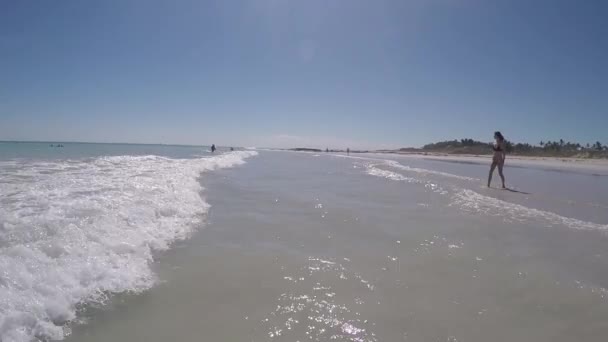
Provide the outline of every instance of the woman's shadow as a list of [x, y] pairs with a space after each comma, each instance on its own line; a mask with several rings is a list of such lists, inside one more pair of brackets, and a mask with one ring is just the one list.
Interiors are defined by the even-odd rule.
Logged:
[[514, 193], [518, 193], [528, 195], [532, 194], [530, 193], [514, 189], [508, 188], [501, 188], [504, 190], [509, 191]]

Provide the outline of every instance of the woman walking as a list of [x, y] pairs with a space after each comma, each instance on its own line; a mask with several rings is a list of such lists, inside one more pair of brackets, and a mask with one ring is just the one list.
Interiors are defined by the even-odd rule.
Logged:
[[499, 131], [495, 131], [494, 136], [495, 142], [493, 146], [494, 153], [488, 179], [488, 187], [490, 187], [493, 174], [496, 167], [498, 168], [499, 175], [502, 181], [502, 188], [506, 189], [505, 183], [505, 179], [503, 173], [503, 169], [505, 161], [506, 153], [506, 145], [504, 137]]

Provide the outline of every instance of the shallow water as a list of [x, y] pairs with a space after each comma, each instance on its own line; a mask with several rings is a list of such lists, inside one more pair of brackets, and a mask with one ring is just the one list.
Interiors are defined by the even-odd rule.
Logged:
[[[222, 170], [203, 179], [206, 199], [211, 206], [206, 226], [187, 241], [159, 256], [154, 268], [162, 282], [143, 295], [115, 300], [112, 306], [90, 315], [88, 324], [76, 326], [69, 341], [136, 340], [216, 341], [221, 340], [267, 341], [605, 341], [608, 331], [606, 212], [593, 205], [606, 205], [606, 196], [562, 193], [564, 199], [581, 197], [585, 200], [572, 202], [573, 209], [552, 198], [556, 189], [545, 185], [560, 175], [590, 187], [607, 182], [586, 174], [554, 173], [535, 169], [507, 168], [509, 183], [531, 195], [482, 188], [487, 166], [394, 158], [399, 164], [386, 160], [388, 156], [339, 156], [263, 151], [241, 168]], [[543, 179], [523, 181], [533, 173]], [[578, 213], [577, 219], [566, 215], [571, 211]]]
[[[70, 293], [68, 303], [78, 303], [73, 311], [50, 305], [38, 307], [43, 313], [74, 313], [51, 324], [70, 334], [67, 341], [366, 341], [605, 341], [608, 334], [608, 239], [606, 235], [608, 220], [608, 178], [583, 172], [530, 167], [506, 167], [507, 184], [517, 192], [484, 188], [488, 165], [454, 163], [385, 155], [343, 155], [260, 151], [258, 156], [244, 155], [209, 168], [207, 158], [120, 157], [120, 171], [109, 171], [115, 180], [126, 179], [122, 193], [107, 197], [111, 190], [101, 175], [85, 195], [61, 194], [59, 189], [82, 190], [66, 178], [51, 182], [42, 176], [48, 165], [29, 168], [10, 177], [38, 177], [42, 196], [54, 194], [56, 203], [70, 200], [68, 207], [87, 213], [98, 202], [114, 205], [115, 210], [100, 216], [90, 211], [81, 229], [104, 233], [114, 245], [86, 237], [71, 238], [76, 232], [57, 227], [62, 240], [27, 233], [33, 244], [22, 243], [17, 255], [13, 248], [3, 247], [0, 255], [25, 263], [21, 270], [42, 269], [38, 262], [64, 275], [38, 274], [33, 281], [47, 284], [46, 293], [26, 282], [20, 294], [56, 298], [58, 293]], [[21, 215], [11, 224], [30, 222], [49, 230], [44, 214], [55, 213], [54, 222], [72, 222], [73, 217], [51, 205], [28, 207], [24, 198], [17, 198]], [[93, 276], [102, 296], [114, 291], [108, 298], [77, 297], [66, 278], [81, 282], [83, 272]], [[3, 300], [0, 308], [36, 310], [35, 302]], [[75, 240], [83, 243], [85, 254], [62, 251]], [[107, 167], [104, 156], [86, 167]], [[148, 173], [152, 180], [132, 182], [133, 177]], [[121, 224], [115, 227], [100, 219], [108, 216]], [[56, 242], [50, 250], [35, 241]], [[30, 257], [32, 251], [46, 255], [43, 259]], [[139, 248], [124, 248], [123, 241]], [[158, 224], [171, 218], [169, 226]]]
[[[83, 157], [82, 147], [61, 156], [52, 156], [53, 151], [43, 158], [37, 158], [39, 144], [31, 144], [28, 153], [21, 153], [19, 158], [3, 156], [0, 161], [0, 340], [4, 342], [38, 339], [61, 339], [69, 322], [78, 319], [79, 308], [104, 303], [114, 294], [128, 292], [139, 293], [153, 286], [157, 279], [150, 266], [155, 252], [168, 249], [174, 241], [188, 238], [203, 222], [209, 206], [200, 195], [202, 189], [198, 179], [204, 174], [218, 169], [240, 165], [256, 152], [243, 151], [211, 156], [181, 158], [192, 151], [188, 148], [174, 147], [170, 157], [144, 154], [155, 147], [146, 147], [137, 155], [96, 156], [99, 150], [119, 150], [118, 145], [104, 146], [92, 145], [91, 156]], [[124, 146], [126, 152], [133, 146]]]

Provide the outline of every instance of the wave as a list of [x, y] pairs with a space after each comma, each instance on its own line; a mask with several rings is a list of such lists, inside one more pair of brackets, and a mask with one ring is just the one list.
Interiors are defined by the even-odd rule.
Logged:
[[420, 183], [422, 182], [414, 178], [404, 176], [401, 174], [395, 172], [377, 168], [373, 164], [367, 165], [367, 170], [366, 172], [370, 175], [384, 178], [397, 181], [406, 181], [410, 183]]
[[417, 184], [422, 184], [427, 190], [444, 195], [448, 193], [436, 183], [431, 181], [418, 179], [412, 177], [408, 177], [396, 172], [378, 168], [378, 164], [365, 164], [367, 174], [378, 177], [384, 178], [395, 181], [404, 181], [408, 183]]
[[[387, 165], [387, 163], [380, 164], [370, 164], [366, 165], [366, 173], [373, 176], [384, 178], [395, 181], [403, 181], [414, 184], [422, 184], [428, 189], [444, 195], [451, 194], [451, 206], [456, 206], [465, 211], [500, 217], [507, 221], [518, 221], [523, 222], [529, 220], [534, 220], [543, 221], [548, 225], [561, 225], [572, 229], [608, 231], [608, 225], [590, 222], [564, 216], [551, 212], [528, 207], [498, 199], [493, 197], [482, 195], [470, 189], [465, 189], [455, 186], [449, 186], [447, 189], [433, 182], [405, 176], [399, 173], [378, 168], [377, 165]], [[392, 163], [388, 163], [393, 167]]]
[[418, 173], [423, 174], [429, 174], [452, 178], [463, 180], [472, 181], [480, 181], [480, 179], [471, 177], [457, 175], [449, 173], [421, 168], [417, 168], [403, 165], [398, 162], [390, 160], [385, 160], [385, 164], [391, 167], [399, 169], [406, 171]]
[[421, 168], [411, 167], [400, 163], [394, 160], [377, 158], [366, 157], [356, 156], [350, 156], [337, 154], [333, 154], [332, 157], [346, 158], [358, 160], [364, 160], [374, 162], [381, 162], [374, 165], [379, 165], [383, 164], [387, 166], [405, 171], [412, 172], [425, 175], [433, 175], [463, 180], [470, 181], [479, 181], [482, 179], [471, 177], [458, 175], [450, 173], [439, 171]]
[[532, 208], [498, 199], [493, 197], [482, 195], [472, 190], [466, 189], [462, 189], [454, 194], [452, 203], [458, 205], [463, 209], [470, 212], [481, 213], [494, 216], [499, 216], [511, 221], [522, 221], [534, 219], [543, 221], [550, 225], [562, 225], [572, 229], [587, 230], [597, 230], [604, 231], [608, 230], [608, 225], [595, 223], [567, 217], [551, 212]]
[[96, 158], [82, 161], [40, 162], [7, 162], [7, 168], [0, 167], [0, 280], [0, 342], [16, 342], [65, 338], [64, 325], [76, 318], [78, 305], [87, 304], [103, 304], [111, 293], [132, 292], [137, 293], [152, 287], [156, 280], [150, 267], [154, 251], [166, 250], [174, 241], [187, 238], [203, 221], [209, 206], [199, 194], [203, 189], [197, 180], [203, 172], [244, 164], [246, 158], [258, 155], [253, 151], [238, 151], [207, 158], [191, 159], [174, 159], [155, 156], [124, 156]]

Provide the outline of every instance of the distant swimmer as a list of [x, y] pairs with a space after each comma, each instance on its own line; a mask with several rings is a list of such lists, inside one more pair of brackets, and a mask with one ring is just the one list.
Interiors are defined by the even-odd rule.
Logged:
[[214, 144], [213, 143], [211, 147], [211, 151], [213, 154], [216, 150], [216, 148]]
[[490, 187], [494, 170], [497, 166], [498, 168], [499, 175], [502, 181], [502, 188], [506, 189], [505, 183], [505, 179], [503, 173], [503, 169], [505, 161], [506, 153], [506, 143], [503, 135], [498, 130], [494, 134], [495, 142], [492, 148], [494, 152], [491, 167], [489, 174], [488, 183], [488, 187]]
[[347, 149], [347, 155], [351, 154], [350, 153], [350, 149], [348, 147]]
[[234, 148], [232, 147], [231, 146], [230, 151], [234, 151]]

